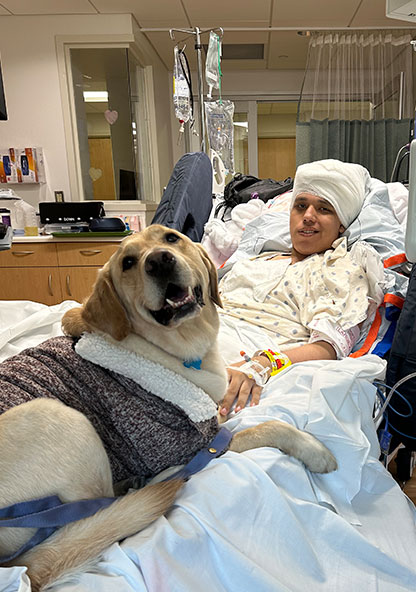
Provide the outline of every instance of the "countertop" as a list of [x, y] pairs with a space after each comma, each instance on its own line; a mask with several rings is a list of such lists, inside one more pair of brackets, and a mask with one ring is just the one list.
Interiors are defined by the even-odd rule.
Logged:
[[91, 237], [82, 236], [78, 237], [55, 237], [51, 235], [25, 236], [13, 236], [12, 243], [38, 243], [61, 242], [121, 242], [126, 236], [110, 236], [106, 237], [100, 236], [94, 236], [94, 232], [91, 232]]

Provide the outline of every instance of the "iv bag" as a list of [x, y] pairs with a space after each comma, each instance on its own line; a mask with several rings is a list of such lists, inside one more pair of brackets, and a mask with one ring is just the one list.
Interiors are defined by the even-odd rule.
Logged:
[[223, 162], [227, 173], [234, 173], [234, 130], [233, 126], [234, 102], [227, 100], [219, 100], [205, 103], [206, 125], [210, 148], [218, 154]]
[[208, 91], [207, 98], [211, 99], [212, 95], [212, 87], [217, 89], [220, 87], [221, 71], [220, 67], [221, 49], [221, 42], [219, 36], [211, 30], [206, 60], [205, 76], [208, 87]]
[[183, 124], [187, 122], [190, 118], [192, 113], [191, 104], [189, 73], [189, 69], [187, 72], [187, 66], [185, 58], [184, 60], [183, 50], [179, 51], [178, 46], [174, 46], [174, 53], [173, 86], [173, 99], [175, 111], [175, 115], [179, 120], [181, 124], [181, 131], [183, 131]]

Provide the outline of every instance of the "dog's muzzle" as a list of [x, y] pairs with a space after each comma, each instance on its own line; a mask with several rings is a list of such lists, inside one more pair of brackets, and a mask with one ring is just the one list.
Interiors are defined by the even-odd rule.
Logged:
[[157, 310], [149, 310], [154, 319], [159, 323], [166, 326], [183, 318], [195, 312], [204, 305], [202, 287], [199, 285], [192, 287], [189, 285], [184, 285], [180, 278], [180, 271], [178, 262], [174, 254], [166, 250], [158, 250], [148, 255], [145, 262], [145, 270], [146, 274], [154, 279], [157, 283], [164, 296], [164, 301], [162, 307]]

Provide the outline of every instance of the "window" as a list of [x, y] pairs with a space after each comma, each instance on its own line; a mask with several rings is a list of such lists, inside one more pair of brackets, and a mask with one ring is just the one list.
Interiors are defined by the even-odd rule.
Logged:
[[69, 79], [72, 92], [72, 131], [74, 138], [74, 151], [78, 158], [77, 168], [80, 199], [105, 201], [116, 200], [151, 200], [151, 155], [147, 113], [144, 96], [144, 71], [128, 47], [84, 47], [69, 47]]

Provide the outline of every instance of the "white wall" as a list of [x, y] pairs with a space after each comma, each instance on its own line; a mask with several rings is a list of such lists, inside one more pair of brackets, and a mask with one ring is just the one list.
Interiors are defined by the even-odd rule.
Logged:
[[259, 115], [258, 120], [258, 138], [296, 138], [296, 113], [280, 113], [282, 114]]
[[[36, 16], [30, 17], [0, 16], [0, 54], [8, 115], [8, 120], [0, 123], [0, 148], [39, 146], [43, 147], [46, 166], [46, 184], [38, 186], [14, 186], [17, 193], [34, 206], [40, 201], [54, 199], [54, 190], [64, 190], [66, 200], [78, 200], [79, 196], [70, 196], [70, 191], [60, 86], [55, 38], [58, 35], [115, 35], [119, 34], [132, 35], [135, 26], [131, 16], [127, 14], [120, 15], [92, 15]], [[163, 180], [168, 176], [172, 166], [171, 136], [169, 131], [168, 137], [160, 138], [158, 153], [164, 169]], [[160, 71], [166, 77], [166, 70], [162, 65], [157, 55], [153, 52], [156, 66], [155, 95], [163, 93], [160, 86]], [[170, 119], [168, 114], [161, 113], [157, 119], [165, 126], [170, 127]], [[168, 93], [166, 88], [166, 103], [165, 112], [167, 109]], [[165, 88], [165, 77], [162, 82]]]
[[[130, 14], [117, 15], [94, 15], [36, 16], [30, 17], [0, 16], [0, 52], [9, 121], [0, 122], [0, 148], [40, 146], [44, 149], [47, 183], [39, 186], [15, 186], [18, 193], [35, 207], [39, 201], [54, 199], [54, 190], [63, 190], [67, 200], [80, 198], [76, 195], [70, 196], [69, 178], [55, 39], [56, 35], [97, 35], [134, 34], [145, 64], [152, 64], [156, 118], [154, 124], [157, 143], [158, 176], [161, 188], [166, 185], [174, 164], [185, 151], [184, 145], [177, 147], [178, 125], [173, 113], [171, 92], [172, 86], [172, 74], [168, 72], [149, 44], [144, 40]], [[294, 95], [299, 93], [304, 71], [228, 71], [225, 67], [222, 85], [224, 95], [242, 99]], [[199, 149], [197, 140], [190, 149]], [[192, 74], [196, 89], [196, 73]]]

